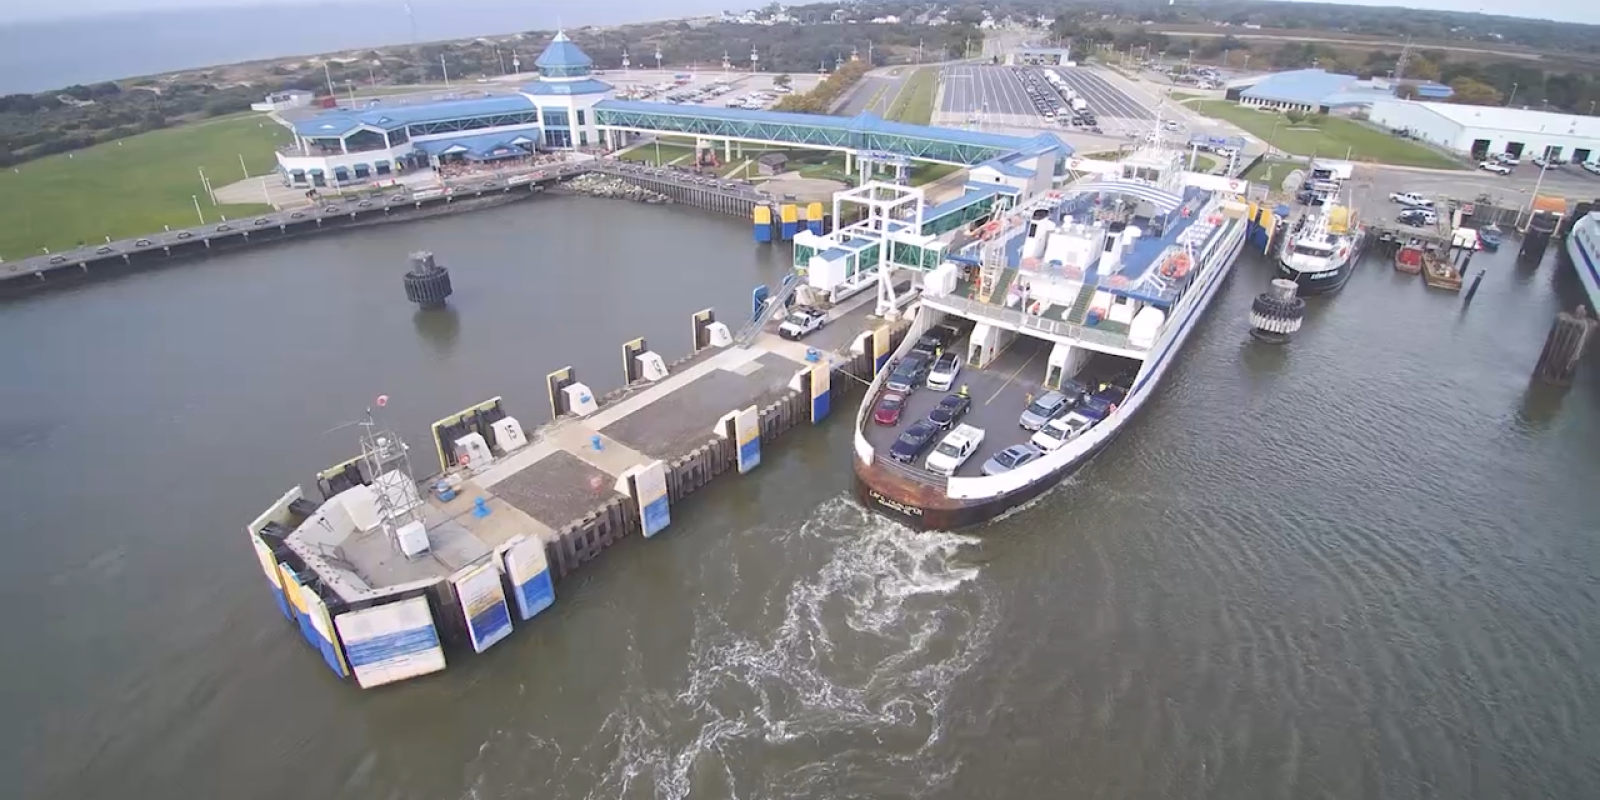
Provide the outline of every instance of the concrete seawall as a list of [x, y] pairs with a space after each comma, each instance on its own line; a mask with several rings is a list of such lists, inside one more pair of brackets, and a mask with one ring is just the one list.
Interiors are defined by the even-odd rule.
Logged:
[[749, 219], [755, 206], [767, 204], [768, 198], [746, 183], [718, 180], [677, 170], [599, 159], [520, 172], [458, 180], [441, 189], [412, 192], [400, 189], [388, 194], [324, 201], [319, 205], [177, 230], [170, 230], [0, 264], [0, 294], [14, 294], [142, 270], [310, 235], [375, 224], [390, 224], [500, 206], [539, 194], [579, 176], [593, 173], [611, 176], [679, 204]]

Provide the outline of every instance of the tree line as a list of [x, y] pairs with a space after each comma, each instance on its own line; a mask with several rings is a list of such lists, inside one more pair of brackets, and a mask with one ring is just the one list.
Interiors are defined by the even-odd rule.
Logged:
[[[49, 155], [72, 151], [193, 120], [241, 112], [270, 93], [293, 90], [327, 94], [330, 86], [340, 96], [374, 87], [441, 84], [510, 74], [516, 59], [527, 73], [555, 31], [534, 31], [508, 37], [390, 47], [342, 54], [326, 62], [302, 58], [264, 62], [251, 80], [242, 82], [215, 69], [67, 87], [49, 92], [0, 96], [0, 166], [9, 166]], [[761, 71], [795, 73], [831, 72], [853, 63], [879, 65], [950, 59], [981, 43], [981, 34], [968, 26], [862, 25], [755, 26], [677, 21], [567, 32], [602, 70], [619, 70], [625, 50], [634, 68], [655, 67], [654, 49], [660, 47], [666, 69], [719, 71], [725, 52], [736, 69], [749, 70], [751, 49], [758, 53]]]

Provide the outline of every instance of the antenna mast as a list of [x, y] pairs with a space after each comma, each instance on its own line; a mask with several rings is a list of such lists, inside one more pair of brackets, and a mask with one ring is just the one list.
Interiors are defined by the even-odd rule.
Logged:
[[[398, 537], [398, 531], [412, 523], [421, 523], [424, 507], [409, 459], [408, 448], [398, 434], [382, 426], [376, 421], [372, 408], [368, 408], [365, 420], [361, 422], [361, 460], [375, 491], [376, 503], [382, 516], [384, 530], [392, 545], [404, 552]], [[381, 408], [387, 404], [387, 395], [377, 398], [376, 405]]]

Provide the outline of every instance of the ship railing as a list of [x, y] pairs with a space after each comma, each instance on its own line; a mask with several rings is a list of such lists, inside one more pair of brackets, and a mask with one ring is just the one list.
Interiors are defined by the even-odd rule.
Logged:
[[944, 491], [948, 484], [948, 477], [913, 465], [900, 462], [882, 454], [877, 454], [874, 459], [874, 464], [879, 468], [903, 478]]
[[963, 316], [980, 319], [985, 318], [1012, 326], [1024, 332], [1033, 331], [1094, 345], [1125, 350], [1142, 350], [1147, 348], [1135, 346], [1126, 334], [1026, 313], [1020, 310], [1007, 308], [953, 295], [924, 299], [939, 305], [950, 306]]

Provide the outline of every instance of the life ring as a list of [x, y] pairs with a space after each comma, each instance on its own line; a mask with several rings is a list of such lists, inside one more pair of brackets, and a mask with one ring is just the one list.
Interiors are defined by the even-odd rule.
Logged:
[[458, 456], [458, 464], [462, 467], [467, 467], [470, 463], [470, 454], [463, 453]]

